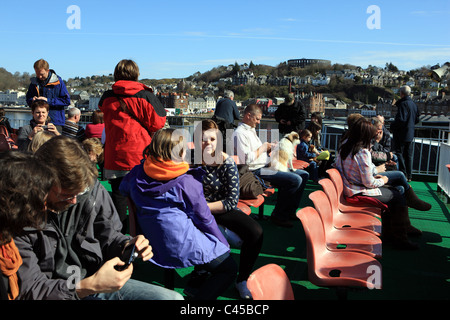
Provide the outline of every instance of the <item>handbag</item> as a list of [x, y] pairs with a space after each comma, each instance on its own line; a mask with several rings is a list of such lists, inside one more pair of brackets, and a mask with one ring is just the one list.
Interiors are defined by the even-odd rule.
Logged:
[[243, 199], [256, 199], [259, 195], [264, 193], [264, 188], [260, 180], [249, 170], [248, 165], [243, 164], [238, 166], [239, 176], [240, 198]]

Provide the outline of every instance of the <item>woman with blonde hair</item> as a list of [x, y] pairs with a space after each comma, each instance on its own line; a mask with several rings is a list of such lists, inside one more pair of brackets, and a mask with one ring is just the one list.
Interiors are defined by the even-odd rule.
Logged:
[[28, 146], [28, 151], [32, 153], [35, 153], [39, 148], [42, 145], [47, 141], [56, 136], [54, 133], [46, 130], [42, 131], [40, 131], [36, 133]]

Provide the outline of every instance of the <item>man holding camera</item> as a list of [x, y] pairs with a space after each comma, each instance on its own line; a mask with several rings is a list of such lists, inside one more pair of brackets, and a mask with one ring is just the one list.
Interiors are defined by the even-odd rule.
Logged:
[[26, 100], [29, 107], [36, 100], [41, 100], [46, 101], [49, 105], [49, 116], [52, 122], [57, 128], [60, 133], [65, 123], [65, 107], [70, 105], [70, 96], [66, 87], [62, 79], [56, 74], [54, 70], [50, 69], [48, 62], [43, 59], [35, 61], [34, 66], [36, 77], [31, 78], [31, 82], [26, 95]]
[[17, 144], [20, 151], [27, 151], [30, 143], [38, 132], [46, 130], [52, 133], [56, 136], [61, 134], [53, 123], [48, 123], [49, 106], [47, 102], [39, 99], [32, 102], [31, 107], [33, 117], [30, 121], [30, 125], [25, 125], [20, 128], [18, 132]]
[[62, 135], [50, 139], [35, 152], [36, 160], [47, 164], [56, 171], [59, 183], [51, 189], [46, 200], [47, 210], [47, 221], [39, 228], [26, 228], [24, 234], [14, 239], [23, 261], [18, 273], [21, 286], [18, 299], [35, 300], [65, 300], [88, 299], [111, 300], [182, 300], [182, 296], [176, 292], [159, 286], [131, 279], [133, 264], [128, 265], [124, 270], [120, 270], [130, 258], [122, 255], [130, 245], [135, 246], [135, 250], [144, 261], [150, 259], [153, 254], [148, 241], [142, 235], [132, 238], [121, 233], [122, 224], [108, 192], [97, 179], [98, 171], [77, 140]]

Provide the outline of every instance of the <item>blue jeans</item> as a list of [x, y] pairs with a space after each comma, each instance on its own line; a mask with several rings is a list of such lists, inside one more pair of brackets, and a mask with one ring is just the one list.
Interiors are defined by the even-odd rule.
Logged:
[[281, 220], [288, 220], [290, 216], [294, 215], [298, 209], [302, 194], [309, 178], [309, 172], [302, 170], [298, 170], [286, 172], [278, 171], [267, 168], [261, 168], [252, 172], [261, 178], [270, 182], [272, 186], [276, 187], [278, 190], [278, 196], [276, 205], [271, 215]]
[[315, 182], [319, 179], [319, 169], [317, 164], [315, 161], [311, 161], [310, 160], [309, 165], [306, 169], [310, 175], [311, 180]]
[[407, 181], [406, 177], [404, 173], [400, 171], [385, 171], [387, 172], [379, 173], [380, 175], [388, 177], [388, 185], [395, 187], [401, 194], [405, 194], [405, 193], [410, 187], [409, 183]]
[[140, 281], [132, 279], [129, 279], [123, 287], [119, 290], [115, 292], [109, 293], [98, 293], [93, 295], [86, 298], [86, 300], [90, 299], [97, 300], [184, 300], [182, 295], [172, 290], [167, 289], [163, 287]]

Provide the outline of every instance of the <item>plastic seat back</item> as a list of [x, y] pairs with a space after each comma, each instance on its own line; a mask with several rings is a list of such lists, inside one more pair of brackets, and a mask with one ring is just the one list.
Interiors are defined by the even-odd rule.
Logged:
[[341, 197], [343, 197], [343, 181], [340, 173], [337, 169], [333, 168], [326, 170], [326, 172], [330, 175], [329, 176], [333, 183], [336, 189], [338, 200], [341, 200]]
[[326, 248], [326, 242], [325, 233], [322, 222], [321, 218], [319, 214], [315, 208], [307, 206], [301, 209], [296, 213], [302, 224], [305, 233], [306, 241], [307, 254], [308, 272], [310, 279], [317, 277], [315, 273], [316, 267], [316, 258], [319, 259], [323, 255], [321, 254]]
[[284, 270], [279, 266], [275, 264], [268, 264], [254, 271], [249, 277], [247, 281], [247, 286], [252, 294], [254, 300], [294, 300], [294, 296], [292, 286]]
[[337, 191], [335, 185], [332, 180], [331, 180], [327, 178], [319, 180], [319, 183], [322, 187], [330, 202], [332, 212], [337, 212], [338, 209], [339, 211], [339, 201]]
[[322, 220], [323, 227], [328, 230], [334, 227], [333, 220], [333, 215], [331, 205], [327, 195], [321, 190], [316, 190], [309, 195], [309, 199], [310, 198], [314, 204], [315, 209], [320, 216]]

